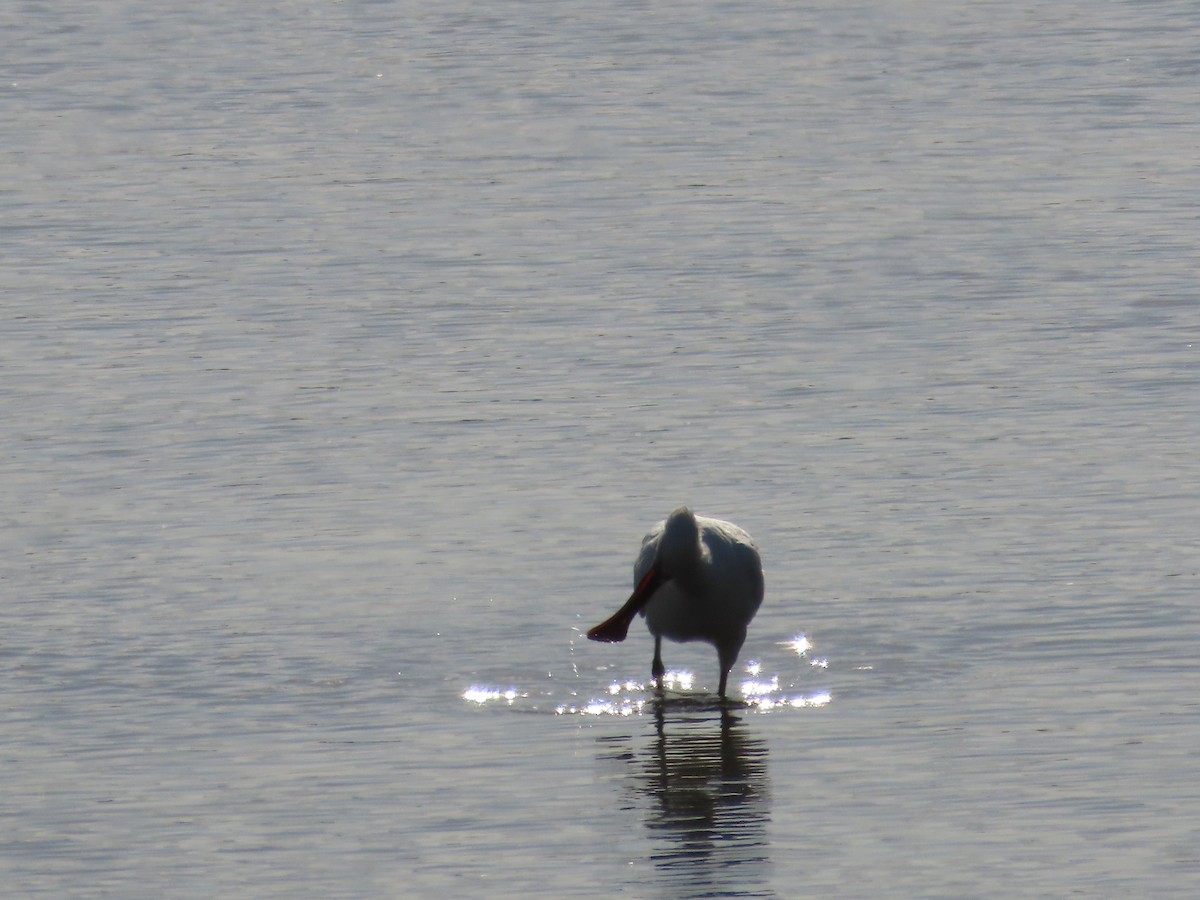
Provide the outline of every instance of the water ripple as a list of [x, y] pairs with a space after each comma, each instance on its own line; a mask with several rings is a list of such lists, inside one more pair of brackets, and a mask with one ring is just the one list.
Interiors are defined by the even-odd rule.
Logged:
[[[473, 684], [462, 691], [461, 698], [472, 705], [510, 708], [516, 711], [552, 713], [556, 715], [629, 717], [646, 714], [666, 704], [673, 708], [719, 709], [723, 706], [715, 694], [694, 691], [696, 676], [688, 670], [672, 670], [665, 673], [662, 686], [631, 679], [611, 681], [604, 689], [562, 689], [557, 683], [553, 688], [504, 685]], [[832, 694], [825, 688], [801, 688], [797, 683], [805, 673], [794, 664], [801, 659], [807, 663], [807, 669], [827, 670], [828, 660], [810, 658], [809, 653], [813, 645], [804, 634], [776, 645], [789, 651], [787, 657], [773, 660], [773, 664], [785, 669], [785, 673], [776, 672], [768, 677], [763, 674], [763, 663], [757, 659], [748, 661], [744, 666], [745, 677], [738, 685], [741, 697], [731, 698], [727, 706], [757, 713], [824, 707], [832, 701]], [[583, 678], [576, 672], [577, 682]]]

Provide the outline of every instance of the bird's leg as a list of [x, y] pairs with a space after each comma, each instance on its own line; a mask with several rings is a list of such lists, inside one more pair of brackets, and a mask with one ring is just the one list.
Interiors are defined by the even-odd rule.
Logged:
[[745, 634], [744, 629], [736, 637], [736, 642], [730, 641], [722, 643], [717, 646], [720, 669], [719, 693], [721, 700], [725, 701], [727, 696], [726, 692], [728, 676], [736, 662], [738, 654], [744, 641]]
[[663, 686], [663, 678], [665, 674], [665, 667], [661, 659], [661, 636], [655, 635], [655, 650], [652, 665], [652, 672], [653, 678], [657, 686], [661, 689]]

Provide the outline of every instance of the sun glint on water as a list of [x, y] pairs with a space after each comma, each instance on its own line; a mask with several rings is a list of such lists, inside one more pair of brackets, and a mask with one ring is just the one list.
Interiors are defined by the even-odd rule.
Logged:
[[467, 701], [481, 704], [498, 700], [505, 700], [510, 706], [518, 697], [525, 696], [512, 688], [502, 691], [498, 689], [478, 686], [472, 686], [463, 692], [462, 698]]

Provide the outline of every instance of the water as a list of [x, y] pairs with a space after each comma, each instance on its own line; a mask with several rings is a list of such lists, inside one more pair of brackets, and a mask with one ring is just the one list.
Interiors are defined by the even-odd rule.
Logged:
[[[1184, 3], [918, 4], [402, 4], [14, 4], [0, 15], [3, 37], [0, 391], [3, 504], [0, 868], [13, 895], [218, 896], [1193, 896], [1200, 871], [1200, 732], [1195, 694], [1200, 325], [1196, 286], [1196, 7]], [[768, 594], [742, 655], [752, 704], [721, 714], [711, 648], [668, 645], [664, 660], [682, 679], [660, 703], [646, 687], [652, 643], [636, 626], [625, 645], [596, 645], [581, 636], [625, 598], [641, 533], [683, 501], [744, 526], [763, 548]]]

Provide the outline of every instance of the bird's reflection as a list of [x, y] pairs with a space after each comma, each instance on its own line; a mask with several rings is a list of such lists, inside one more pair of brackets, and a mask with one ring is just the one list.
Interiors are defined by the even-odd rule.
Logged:
[[693, 702], [674, 703], [659, 696], [654, 702], [653, 729], [646, 744], [643, 735], [602, 739], [602, 756], [628, 764], [627, 785], [645, 812], [645, 823], [652, 845], [649, 857], [658, 872], [669, 881], [672, 896], [737, 896], [770, 897], [768, 838], [769, 805], [766, 744], [750, 734], [736, 713], [726, 708], [703, 707]]

